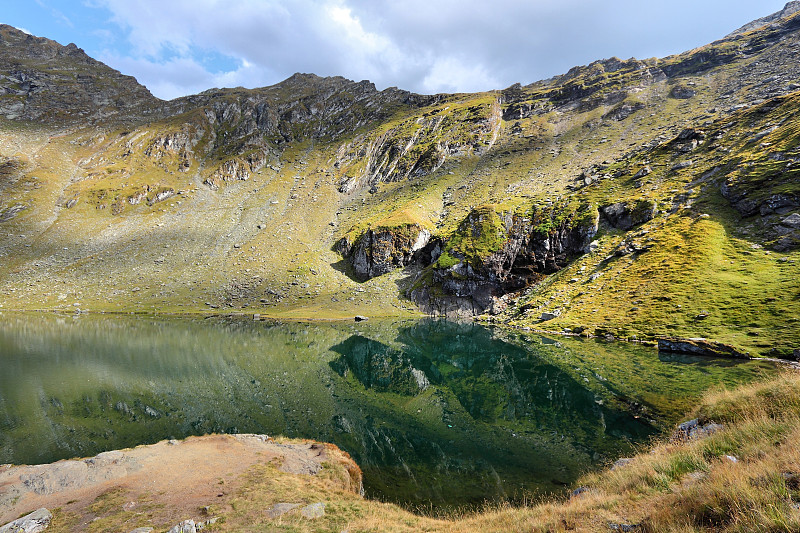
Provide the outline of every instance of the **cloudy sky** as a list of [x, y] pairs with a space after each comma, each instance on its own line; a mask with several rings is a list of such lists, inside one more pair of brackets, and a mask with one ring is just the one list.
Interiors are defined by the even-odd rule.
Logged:
[[528, 83], [566, 72], [571, 67], [610, 57], [662, 57], [717, 40], [745, 23], [783, 9], [784, 0], [277, 0], [4, 0], [0, 21], [64, 44], [74, 42], [92, 56], [137, 79], [157, 96], [168, 99], [217, 87], [256, 87], [274, 84], [296, 72], [339, 75], [355, 80], [370, 79], [381, 89], [394, 86], [421, 93], [480, 91], [507, 87], [515, 82]]

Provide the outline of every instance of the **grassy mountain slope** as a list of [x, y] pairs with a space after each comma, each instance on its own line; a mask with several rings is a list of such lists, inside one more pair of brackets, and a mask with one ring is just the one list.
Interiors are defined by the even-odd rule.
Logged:
[[[493, 319], [520, 326], [648, 338], [665, 333], [711, 336], [757, 353], [791, 354], [798, 344], [798, 230], [782, 220], [800, 209], [795, 172], [797, 90], [800, 17], [788, 10], [782, 16], [687, 53], [662, 59], [598, 61], [547, 81], [487, 93], [421, 96], [394, 89], [377, 91], [371, 83], [298, 74], [275, 86], [259, 89], [218, 89], [168, 102], [156, 101], [144, 88], [75, 50], [4, 27], [1, 71], [8, 103], [0, 114], [0, 294], [4, 308], [164, 312], [234, 311], [288, 317], [342, 317], [354, 314], [388, 315], [419, 312], [408, 296], [422, 287], [427, 298], [464, 299], [468, 313], [494, 313]], [[552, 244], [568, 233], [576, 212], [597, 213], [612, 204], [655, 207], [655, 218], [622, 230], [600, 215], [593, 254], [576, 249], [542, 270], [532, 247], [523, 266], [508, 243], [528, 243], [533, 237], [516, 233], [530, 226]], [[370, 229], [388, 239], [411, 228], [429, 231], [431, 239], [411, 263], [363, 282], [337, 242], [356, 243]], [[90, 95], [79, 102], [106, 102], [101, 112], [89, 116], [83, 104], [57, 106], [65, 119], [53, 121], [54, 105], [80, 92]], [[464, 221], [482, 211], [500, 217], [484, 228]], [[46, 80], [34, 91], [14, 73], [25, 69], [30, 79]], [[541, 313], [558, 309], [558, 318], [540, 325]], [[362, 250], [369, 261], [377, 261], [375, 249]], [[469, 289], [454, 297], [452, 286]]]

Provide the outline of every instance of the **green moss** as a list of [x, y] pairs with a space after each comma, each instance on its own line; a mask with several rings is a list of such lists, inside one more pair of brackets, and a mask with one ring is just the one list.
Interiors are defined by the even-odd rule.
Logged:
[[[507, 236], [504, 223], [493, 205], [485, 205], [472, 210], [452, 235], [448, 237], [444, 251], [435, 265], [436, 268], [448, 268], [465, 261], [477, 267], [490, 255], [501, 250], [507, 241]], [[456, 260], [459, 256], [462, 260]]]

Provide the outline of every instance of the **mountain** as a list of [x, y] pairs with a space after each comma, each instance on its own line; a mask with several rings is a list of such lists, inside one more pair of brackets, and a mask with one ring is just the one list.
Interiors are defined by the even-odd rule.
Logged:
[[800, 3], [791, 1], [783, 11], [752, 23], [709, 45], [664, 59], [603, 59], [545, 81], [477, 94], [418, 95], [394, 88], [379, 91], [369, 82], [297, 74], [276, 85], [258, 89], [215, 89], [165, 103], [134, 80], [92, 59], [72, 44], [65, 47], [2, 25], [0, 32], [0, 295], [6, 309], [91, 310], [130, 312], [238, 312], [290, 318], [427, 313], [477, 317], [519, 327], [647, 340], [668, 335], [714, 338], [752, 353], [796, 357], [800, 346], [800, 275], [800, 152], [797, 114], [800, 107]]

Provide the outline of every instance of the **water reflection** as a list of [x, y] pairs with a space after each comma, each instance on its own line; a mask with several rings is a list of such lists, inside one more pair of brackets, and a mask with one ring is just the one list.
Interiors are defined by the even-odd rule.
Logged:
[[368, 495], [408, 504], [465, 505], [562, 489], [584, 471], [620, 456], [690, 407], [690, 402], [710, 385], [751, 380], [769, 367], [753, 364], [660, 360], [654, 351], [617, 344], [559, 342], [475, 325], [432, 320], [399, 323], [374, 321], [364, 324], [270, 324], [237, 319], [161, 319], [86, 317], [76, 320], [34, 315], [4, 315], [0, 321], [0, 463], [34, 463], [95, 454], [99, 451], [211, 432], [257, 432], [332, 441], [352, 454], [363, 468]]

